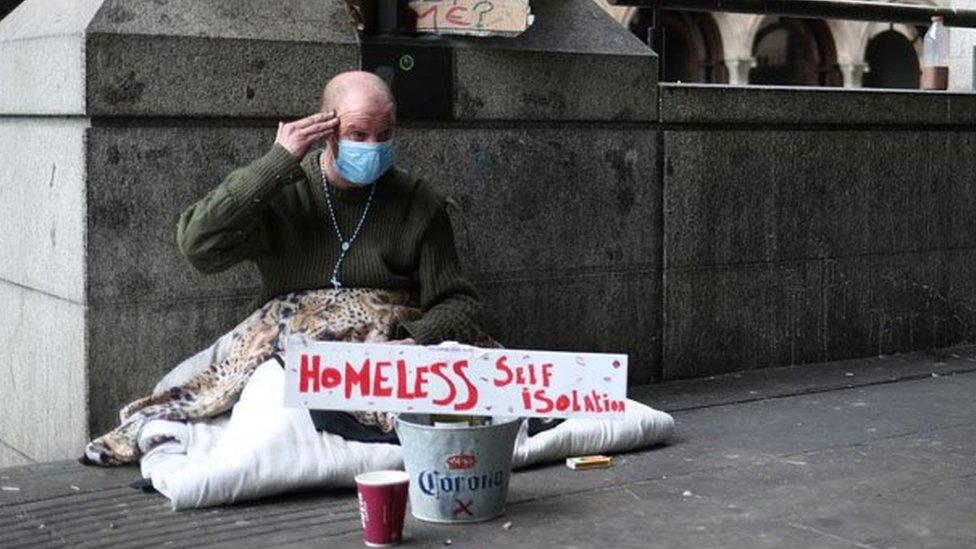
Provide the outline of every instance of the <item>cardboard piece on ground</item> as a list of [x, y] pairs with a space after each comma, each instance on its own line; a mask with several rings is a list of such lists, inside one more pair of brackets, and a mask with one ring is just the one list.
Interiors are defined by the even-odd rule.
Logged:
[[444, 34], [463, 34], [483, 36], [499, 35], [504, 36], [514, 36], [523, 32], [531, 25], [533, 17], [527, 0], [453, 0], [449, 2], [442, 0], [411, 0], [408, 5], [416, 15], [416, 31]]
[[584, 417], [614, 419], [624, 417], [627, 381], [627, 355], [500, 349], [486, 349], [464, 346], [412, 346], [334, 342], [310, 342], [297, 337], [289, 341], [285, 355], [285, 406], [329, 410], [402, 412], [472, 415], [511, 415], [525, 417]]

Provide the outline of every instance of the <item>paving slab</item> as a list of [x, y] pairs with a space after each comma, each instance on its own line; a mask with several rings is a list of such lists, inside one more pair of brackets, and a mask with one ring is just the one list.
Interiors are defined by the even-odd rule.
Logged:
[[27, 465], [35, 462], [28, 458], [23, 452], [1, 440], [0, 441], [0, 463], [8, 464], [12, 466], [17, 465]]
[[[611, 469], [575, 472], [557, 464], [514, 473], [506, 515], [477, 525], [434, 525], [407, 517], [407, 547], [456, 547], [878, 547], [964, 547], [976, 545], [976, 524], [971, 520], [976, 503], [976, 409], [976, 373], [966, 368], [972, 349], [960, 348], [934, 354], [890, 358], [899, 367], [881, 372], [871, 360], [821, 365], [821, 384], [812, 373], [788, 369], [740, 374], [715, 381], [684, 382], [636, 391], [645, 400], [664, 399], [673, 386], [677, 435], [667, 444], [651, 450], [620, 455]], [[355, 498], [350, 490], [296, 494], [219, 508], [173, 513], [162, 495], [141, 493], [127, 485], [139, 475], [135, 467], [112, 469], [86, 468], [69, 461], [0, 469], [0, 485], [17, 489], [0, 491], [0, 545], [93, 547], [178, 546], [252, 547], [363, 546]], [[837, 387], [833, 378], [839, 370], [856, 373]], [[763, 378], [772, 387], [763, 395], [752, 393]], [[937, 378], [926, 371], [938, 367]]]
[[934, 351], [879, 356], [836, 361], [818, 364], [770, 368], [634, 387], [629, 390], [630, 397], [647, 403], [659, 409], [671, 412], [702, 407], [760, 400], [806, 393], [820, 392], [913, 379], [976, 371], [976, 345], [963, 345]]
[[951, 479], [937, 483], [926, 484], [891, 493], [883, 493], [867, 500], [823, 502], [816, 508], [809, 510], [802, 523], [808, 523], [821, 532], [851, 540], [863, 546], [874, 547], [973, 547], [976, 542], [973, 523], [974, 511], [976, 507], [976, 480], [972, 476], [962, 479]]

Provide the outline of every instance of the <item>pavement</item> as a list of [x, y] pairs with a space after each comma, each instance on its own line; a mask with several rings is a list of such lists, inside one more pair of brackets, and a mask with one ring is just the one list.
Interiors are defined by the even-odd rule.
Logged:
[[[948, 350], [756, 371], [634, 388], [630, 396], [675, 415], [676, 436], [663, 447], [617, 456], [611, 469], [576, 472], [558, 464], [514, 473], [505, 516], [489, 522], [460, 526], [428, 524], [409, 518], [405, 527], [406, 547], [693, 547], [697, 548], [828, 547], [976, 547], [976, 347], [959, 347]], [[135, 467], [111, 469], [89, 468], [67, 461], [0, 469], [0, 547], [144, 547], [148, 546], [305, 547], [363, 547], [353, 491], [309, 492], [221, 508], [175, 513], [160, 494], [139, 492], [127, 485], [139, 476]]]

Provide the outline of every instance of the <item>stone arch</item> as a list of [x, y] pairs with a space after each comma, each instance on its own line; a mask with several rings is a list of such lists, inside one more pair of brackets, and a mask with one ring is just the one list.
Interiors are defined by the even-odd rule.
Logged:
[[872, 23], [870, 26], [870, 30], [867, 36], [868, 40], [886, 31], [893, 31], [903, 36], [911, 43], [915, 41], [919, 35], [918, 30], [913, 26], [902, 24]]
[[771, 17], [757, 32], [752, 44], [752, 54], [756, 61], [749, 75], [749, 82], [754, 84], [816, 86], [838, 86], [842, 84], [842, 78], [837, 61], [837, 52], [831, 28], [822, 20], [779, 17]]
[[920, 66], [918, 54], [912, 43], [903, 33], [890, 29], [876, 34], [868, 41], [865, 51], [865, 61], [869, 68], [863, 82], [864, 87], [897, 88], [913, 89], [919, 87], [919, 76]]
[[838, 63], [844, 77], [844, 85], [850, 87], [861, 87], [863, 75], [867, 74], [870, 70], [865, 57], [869, 41], [880, 34], [889, 31], [894, 31], [905, 37], [913, 46], [919, 62], [921, 58], [921, 42], [917, 40], [918, 32], [916, 28], [910, 25], [878, 22], [865, 22], [832, 20], [827, 22], [834, 35], [838, 54]]
[[920, 31], [919, 27], [905, 24], [897, 24], [873, 23], [861, 46], [861, 51], [866, 55], [866, 49], [870, 40], [887, 31], [893, 31], [904, 36], [907, 41], [911, 44], [917, 56], [919, 63], [922, 61], [923, 47], [922, 37], [924, 33]]
[[[892, 24], [881, 22], [870, 23], [869, 32], [865, 35], [863, 43], [861, 45], [861, 51], [865, 52], [869, 40], [888, 30], [893, 30], [905, 36], [913, 46], [918, 56], [919, 63], [921, 64], [922, 56], [922, 36], [928, 25], [923, 25], [917, 26], [905, 24]], [[948, 3], [943, 0], [898, 0], [908, 4], [912, 4], [935, 7], [946, 7]]]
[[760, 28], [765, 24], [768, 18], [761, 15], [730, 13], [713, 13], [719, 29], [727, 59], [742, 59], [751, 58], [753, 41]]
[[635, 7], [630, 7], [611, 5], [605, 0], [593, 0], [597, 5], [609, 14], [618, 22], [625, 26], [625, 27], [629, 25], [637, 10]]
[[[819, 35], [828, 46], [832, 43], [836, 64], [836, 69], [827, 70], [824, 79], [828, 85], [861, 86], [862, 76], [868, 69], [864, 58], [869, 40], [886, 31], [893, 30], [901, 34], [913, 44], [920, 63], [922, 44], [918, 33], [925, 28], [917, 28], [911, 25], [829, 19], [818, 20], [817, 29]], [[711, 12], [711, 19], [715, 24], [724, 56], [725, 78], [712, 78], [716, 82], [727, 82], [733, 84], [748, 84], [750, 73], [757, 61], [753, 58], [753, 48], [757, 37], [761, 30], [778, 21], [780, 17], [726, 12]], [[632, 27], [639, 14], [639, 9], [631, 7], [609, 6], [606, 0], [594, 0], [625, 26]], [[945, 4], [942, 0], [897, 0], [902, 2], [934, 6]], [[646, 33], [639, 38], [646, 39]], [[828, 34], [832, 40], [826, 40]]]
[[[658, 28], [663, 30], [664, 50], [662, 54], [663, 71], [662, 80], [701, 83], [723, 83], [728, 81], [725, 65], [722, 38], [718, 26], [710, 13], [672, 10], [658, 10], [657, 21]], [[638, 10], [630, 21], [628, 26], [635, 35], [646, 38], [648, 29], [653, 23], [651, 10]]]

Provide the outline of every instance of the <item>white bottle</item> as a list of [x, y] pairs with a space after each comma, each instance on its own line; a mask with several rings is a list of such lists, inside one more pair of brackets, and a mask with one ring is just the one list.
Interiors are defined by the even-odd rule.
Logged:
[[923, 63], [921, 83], [921, 88], [927, 90], [947, 90], [948, 82], [949, 38], [948, 29], [944, 26], [943, 17], [934, 15], [931, 19], [932, 23], [924, 37], [923, 48]]

